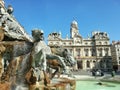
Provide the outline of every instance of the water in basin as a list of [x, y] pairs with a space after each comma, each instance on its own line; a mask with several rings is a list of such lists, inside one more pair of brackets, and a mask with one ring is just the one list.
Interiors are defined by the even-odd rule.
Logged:
[[102, 84], [103, 85], [99, 84], [99, 82], [97, 81], [77, 81], [76, 84], [76, 90], [120, 90], [120, 83], [104, 82], [101, 82]]

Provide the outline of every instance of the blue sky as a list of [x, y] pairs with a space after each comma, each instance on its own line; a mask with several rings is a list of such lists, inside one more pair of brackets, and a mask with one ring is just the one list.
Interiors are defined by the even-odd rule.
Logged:
[[106, 32], [108, 33], [110, 37], [110, 41], [115, 40], [117, 41], [120, 40], [119, 36], [120, 32], [120, 0], [5, 0], [6, 4], [6, 6], [10, 4], [12, 5], [14, 9], [14, 13], [13, 13], [16, 18], [21, 24], [25, 29], [27, 33], [31, 34], [31, 30], [35, 28], [38, 28], [43, 30], [44, 31], [46, 40], [49, 33], [54, 32], [60, 32], [62, 33], [62, 37], [65, 38], [67, 34], [70, 36], [70, 23], [74, 20], [76, 20], [78, 23], [79, 29], [79, 33], [83, 36], [81, 37], [86, 38], [89, 33], [90, 35], [92, 31], [99, 31]]

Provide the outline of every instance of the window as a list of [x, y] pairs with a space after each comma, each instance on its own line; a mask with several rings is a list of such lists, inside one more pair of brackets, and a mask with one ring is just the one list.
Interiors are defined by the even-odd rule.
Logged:
[[100, 43], [99, 41], [99, 45], [102, 45], [101, 41]]
[[95, 56], [96, 51], [94, 50], [96, 49], [92, 49], [91, 52], [91, 56]]
[[111, 62], [109, 61], [111, 60], [106, 60], [107, 63]]
[[96, 63], [96, 61], [93, 61], [93, 63]]
[[102, 49], [99, 49], [98, 51], [98, 55], [101, 56], [102, 56]]
[[85, 44], [86, 45], [88, 45], [87, 41]]
[[72, 54], [73, 50], [71, 49], [69, 49], [71, 54]]
[[65, 41], [63, 44], [66, 45]]
[[120, 65], [120, 60], [119, 63]]
[[85, 52], [85, 56], [88, 56], [88, 49], [85, 49], [84, 52]]
[[94, 46], [94, 42], [91, 42], [91, 45]]
[[87, 68], [90, 68], [90, 61], [87, 61]]
[[70, 41], [69, 45], [73, 44], [71, 43]]
[[108, 48], [106, 48], [105, 51], [105, 56], [108, 56]]
[[80, 49], [76, 49], [77, 56], [79, 57], [80, 55]]
[[105, 45], [107, 45], [107, 42], [105, 42]]

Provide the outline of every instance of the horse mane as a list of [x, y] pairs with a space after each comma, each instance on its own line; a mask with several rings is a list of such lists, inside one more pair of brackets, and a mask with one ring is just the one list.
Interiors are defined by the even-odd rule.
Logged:
[[51, 48], [50, 46], [52, 54], [58, 55], [63, 57], [63, 54], [64, 48], [60, 46], [52, 46]]

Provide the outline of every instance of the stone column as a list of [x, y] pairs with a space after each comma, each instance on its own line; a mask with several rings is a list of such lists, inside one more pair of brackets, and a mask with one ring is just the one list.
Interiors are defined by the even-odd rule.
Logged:
[[76, 48], [73, 48], [73, 56], [76, 57]]
[[83, 60], [83, 70], [86, 70], [86, 62], [87, 61]]
[[98, 57], [98, 48], [96, 48], [96, 57]]
[[81, 51], [81, 56], [85, 56], [84, 53], [84, 48], [82, 48]]
[[88, 52], [88, 56], [90, 57], [91, 56], [91, 52], [89, 47]]
[[90, 68], [92, 69], [94, 66], [93, 60], [91, 61], [90, 62]]
[[111, 50], [109, 46], [108, 51], [108, 56], [111, 56], [111, 51], [109, 50]]

